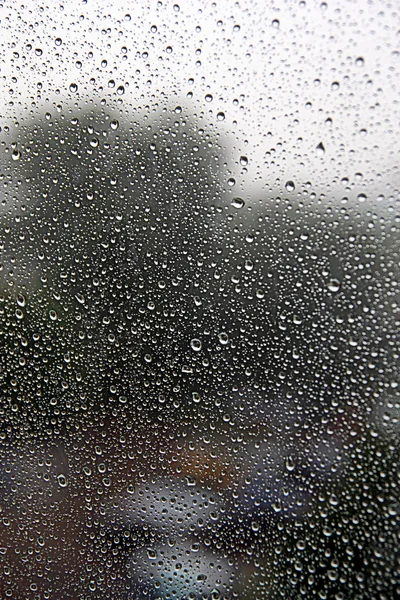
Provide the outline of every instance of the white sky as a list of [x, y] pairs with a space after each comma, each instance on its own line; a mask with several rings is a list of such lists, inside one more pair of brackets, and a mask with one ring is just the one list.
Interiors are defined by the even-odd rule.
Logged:
[[[253, 190], [260, 193], [265, 186], [290, 179], [299, 184], [308, 180], [315, 188], [343, 193], [342, 177], [348, 177], [354, 198], [361, 191], [366, 191], [369, 204], [375, 205], [378, 191], [390, 196], [399, 181], [397, 168], [399, 151], [399, 126], [400, 6], [397, 2], [328, 0], [327, 5], [318, 1], [251, 0], [241, 1], [129, 1], [73, 0], [51, 1], [29, 0], [25, 2], [9, 0], [0, 11], [1, 25], [1, 78], [2, 126], [25, 119], [27, 111], [37, 115], [39, 107], [54, 113], [57, 103], [63, 107], [89, 99], [98, 102], [104, 97], [111, 106], [118, 101], [130, 112], [140, 106], [167, 98], [193, 96], [185, 100], [199, 114], [202, 110], [211, 127], [224, 128], [232, 138], [234, 161], [244, 154], [250, 159], [247, 169], [239, 166], [236, 192]], [[322, 142], [326, 152], [321, 156], [315, 147]], [[69, 91], [71, 82], [79, 85], [76, 94]], [[218, 123], [217, 114], [224, 111], [225, 120]], [[119, 96], [116, 89], [124, 85], [125, 93]], [[214, 98], [210, 103], [204, 99], [208, 93]], [[109, 88], [109, 80], [115, 80], [115, 88]], [[359, 57], [364, 59], [363, 64], [356, 64]]]

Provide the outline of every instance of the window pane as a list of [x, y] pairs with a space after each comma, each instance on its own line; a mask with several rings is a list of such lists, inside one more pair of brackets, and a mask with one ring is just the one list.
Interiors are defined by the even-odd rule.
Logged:
[[64, 3], [10, 2], [3, 4], [2, 71], [0, 281], [1, 338], [0, 586], [2, 598], [228, 599], [331, 598], [392, 598], [400, 591], [399, 516], [398, 279], [399, 270], [398, 79], [399, 8], [386, 2], [196, 2], [73, 2]]

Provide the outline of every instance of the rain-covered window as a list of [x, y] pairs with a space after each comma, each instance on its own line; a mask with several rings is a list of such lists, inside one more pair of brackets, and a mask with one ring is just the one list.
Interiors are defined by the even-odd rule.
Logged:
[[390, 599], [400, 593], [400, 413], [398, 359], [400, 6], [396, 1], [336, 0], [151, 1], [9, 0], [1, 4], [0, 237], [0, 595], [2, 599], [228, 600], [331, 599], [335, 600]]

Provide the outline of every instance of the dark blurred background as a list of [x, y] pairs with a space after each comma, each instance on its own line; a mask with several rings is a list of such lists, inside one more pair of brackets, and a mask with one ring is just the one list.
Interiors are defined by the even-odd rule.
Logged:
[[16, 137], [3, 130], [1, 176], [4, 187], [1, 235], [1, 486], [1, 592], [4, 598], [391, 598], [399, 585], [398, 542], [398, 439], [396, 283], [399, 243], [391, 221], [319, 195], [311, 185], [289, 181], [272, 187], [261, 197], [233, 192], [234, 168], [229, 137], [206, 126], [183, 101], [145, 112], [132, 121], [102, 106], [39, 116], [21, 126]]

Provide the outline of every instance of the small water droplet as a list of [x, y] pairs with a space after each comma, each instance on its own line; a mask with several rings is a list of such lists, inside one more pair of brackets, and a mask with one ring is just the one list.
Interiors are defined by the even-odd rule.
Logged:
[[230, 187], [232, 187], [236, 184], [236, 180], [233, 178], [229, 178], [227, 182]]
[[225, 119], [225, 113], [223, 112], [219, 112], [217, 115], [217, 120], [220, 121], [224, 121]]
[[355, 62], [356, 66], [359, 67], [363, 67], [365, 62], [363, 57], [358, 57]]
[[206, 94], [205, 98], [206, 102], [212, 102], [213, 98], [214, 97], [210, 94]]
[[125, 92], [125, 87], [122, 85], [120, 85], [117, 89], [117, 94], [119, 95], [123, 95]]
[[248, 164], [248, 157], [246, 156], [241, 156], [240, 159], [240, 164], [243, 166], [247, 166]]
[[367, 199], [367, 195], [365, 193], [362, 193], [358, 194], [357, 198], [360, 203], [364, 203]]
[[319, 156], [323, 156], [325, 153], [325, 148], [322, 142], [320, 142], [317, 146], [317, 155]]
[[278, 29], [280, 26], [280, 21], [278, 19], [274, 19], [272, 22], [272, 27], [276, 29]]
[[12, 153], [12, 160], [17, 161], [20, 159], [21, 155], [20, 151], [16, 150], [15, 149]]
[[75, 93], [76, 93], [78, 89], [78, 85], [75, 83], [71, 83], [69, 87], [70, 92]]

